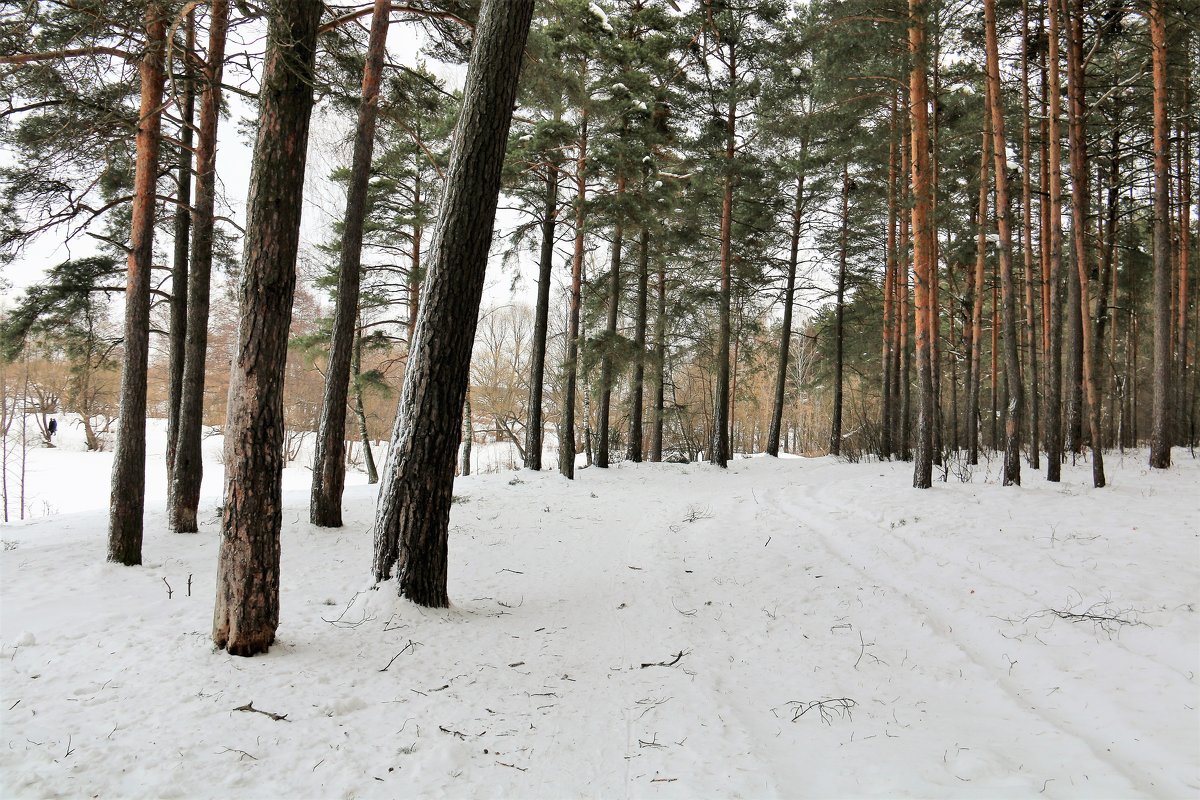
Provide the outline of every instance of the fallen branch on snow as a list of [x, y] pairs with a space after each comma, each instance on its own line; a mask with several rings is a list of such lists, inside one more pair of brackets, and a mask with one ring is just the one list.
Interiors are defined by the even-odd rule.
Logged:
[[269, 717], [275, 721], [287, 721], [287, 714], [279, 714], [259, 709], [254, 708], [251, 701], [243, 706], [234, 708], [233, 711], [258, 713]]
[[671, 667], [678, 663], [685, 656], [690, 654], [691, 650], [685, 651], [681, 651], [674, 656], [673, 660], [669, 662], [665, 661], [643, 663], [639, 666], [643, 669], [656, 666], [667, 667]]

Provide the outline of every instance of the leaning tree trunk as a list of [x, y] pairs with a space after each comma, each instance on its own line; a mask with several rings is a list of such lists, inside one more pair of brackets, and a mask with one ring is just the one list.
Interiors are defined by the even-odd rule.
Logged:
[[1023, 411], [1023, 382], [1018, 352], [1016, 305], [1016, 290], [1014, 285], [1012, 261], [1011, 203], [1009, 192], [1004, 122], [1000, 98], [999, 62], [994, 0], [984, 0], [988, 92], [996, 193], [996, 214], [999, 239], [999, 266], [1002, 295], [1002, 333], [1007, 393], [1003, 476], [1002, 485], [1020, 485], [1021, 455], [1021, 419]]
[[1165, 469], [1171, 466], [1172, 433], [1171, 428], [1171, 271], [1170, 262], [1171, 244], [1169, 200], [1169, 170], [1170, 158], [1168, 137], [1167, 50], [1165, 0], [1149, 0], [1149, 19], [1152, 53], [1153, 89], [1154, 214], [1153, 249], [1153, 374], [1152, 421], [1149, 463], [1151, 468]]
[[195, 102], [195, 85], [193, 65], [193, 52], [195, 48], [195, 31], [194, 10], [189, 10], [186, 16], [185, 33], [185, 50], [181, 58], [182, 76], [176, 87], [182, 91], [180, 139], [176, 169], [177, 192], [176, 197], [178, 203], [173, 220], [173, 250], [169, 328], [168, 393], [168, 412], [165, 457], [169, 487], [175, 463], [179, 411], [185, 355], [188, 266], [191, 221], [192, 151]]
[[[1071, 360], [1078, 359], [1080, 383], [1086, 393], [1088, 431], [1092, 456], [1093, 485], [1097, 488], [1105, 486], [1100, 418], [1101, 400], [1096, 378], [1102, 342], [1097, 341], [1089, 309], [1089, 279], [1091, 268], [1087, 244], [1088, 192], [1089, 169], [1087, 156], [1085, 123], [1087, 111], [1084, 92], [1083, 7], [1082, 0], [1073, 0], [1068, 37], [1069, 103], [1069, 135], [1072, 178], [1072, 226], [1075, 267], [1075, 279], [1068, 278], [1068, 285], [1075, 289], [1079, 318], [1075, 320], [1075, 307], [1071, 308], [1072, 338], [1078, 333], [1078, 346], [1072, 343]], [[1079, 394], [1081, 388], [1073, 383], [1068, 405], [1068, 425], [1082, 424], [1082, 403], [1070, 398]], [[1073, 414], [1080, 418], [1072, 423]], [[1063, 0], [1064, 8], [1069, 0]]]
[[351, 388], [353, 393], [355, 417], [357, 421], [359, 435], [363, 450], [364, 466], [370, 486], [378, 483], [378, 474], [370, 439], [363, 399], [363, 388], [361, 380], [362, 337], [360, 317], [355, 335], [354, 357], [351, 366]]
[[919, 404], [913, 484], [915, 488], [930, 488], [932, 484], [934, 407], [934, 388], [932, 379], [930, 314], [931, 286], [934, 275], [932, 259], [930, 207], [932, 202], [932, 188], [929, 159], [929, 138], [926, 27], [924, 0], [909, 0], [909, 46], [912, 62], [910, 75], [912, 192], [913, 196], [912, 223], [916, 326], [916, 349], [919, 395]]
[[640, 238], [639, 248], [637, 302], [635, 324], [635, 339], [634, 343], [636, 354], [631, 388], [630, 409], [630, 436], [627, 453], [627, 459], [637, 464], [643, 460], [643, 421], [646, 331], [648, 307], [648, 292], [650, 236], [649, 229], [643, 225]]
[[546, 188], [542, 225], [542, 239], [539, 260], [538, 292], [533, 335], [528, 410], [529, 416], [525, 434], [525, 468], [540, 472], [542, 466], [543, 419], [542, 410], [544, 382], [544, 371], [548, 324], [550, 287], [552, 280], [552, 272], [556, 219], [558, 211], [558, 192], [559, 172], [557, 164], [553, 163], [549, 166], [545, 180]]
[[841, 456], [844, 370], [844, 338], [845, 296], [847, 277], [848, 240], [849, 230], [849, 204], [850, 182], [848, 171], [848, 163], [843, 163], [841, 223], [839, 250], [839, 267], [836, 294], [834, 344], [835, 349], [834, 364], [834, 384], [832, 418], [829, 451], [832, 456]]
[[267, 54], [261, 83], [257, 134], [252, 165], [239, 309], [238, 349], [231, 370], [224, 453], [225, 484], [213, 635], [214, 644], [232, 655], [252, 656], [266, 651], [274, 641], [279, 615], [279, 571], [280, 549], [284, 378], [295, 281], [310, 116], [313, 103], [313, 84], [317, 29], [323, 5], [319, 0], [295, 0], [289, 3], [269, 3]]
[[204, 71], [204, 88], [201, 96], [200, 123], [196, 154], [197, 180], [187, 292], [188, 298], [184, 363], [174, 469], [170, 477], [168, 525], [175, 532], [196, 532], [198, 528], [198, 510], [203, 473], [201, 448], [203, 423], [211, 276], [217, 178], [216, 167], [217, 138], [221, 101], [221, 84], [229, 7], [228, 0], [213, 0], [209, 16], [209, 42]]
[[321, 414], [315, 441], [310, 502], [310, 522], [320, 527], [342, 527], [342, 500], [345, 478], [345, 428], [350, 371], [357, 325], [361, 275], [361, 256], [364, 222], [367, 214], [368, 190], [391, 3], [387, 0], [375, 0], [361, 90], [340, 252], [338, 285]]
[[140, 67], [140, 106], [136, 139], [136, 157], [131, 225], [131, 244], [128, 259], [124, 330], [124, 356], [120, 393], [120, 422], [113, 463], [107, 560], [127, 565], [140, 565], [145, 493], [145, 457], [147, 378], [150, 316], [150, 287], [152, 267], [156, 185], [161, 138], [162, 100], [165, 78], [164, 63], [168, 9], [164, 2], [151, 2], [146, 5], [145, 21], [146, 49]]
[[[792, 320], [795, 290], [795, 283], [802, 221], [801, 216], [805, 175], [801, 173], [797, 179], [792, 218], [787, 279], [785, 289], [778, 361], [776, 371], [772, 414], [766, 449], [767, 454], [777, 458], [779, 450], [788, 366], [790, 358], [790, 346], [792, 335]], [[802, 154], [805, 150], [806, 140], [802, 140]]]
[[1060, 482], [1064, 443], [1062, 420], [1062, 350], [1063, 304], [1061, 293], [1062, 279], [1062, 217], [1061, 88], [1060, 84], [1059, 13], [1055, 0], [1047, 2], [1048, 30], [1047, 77], [1049, 151], [1048, 155], [1049, 175], [1049, 248], [1048, 303], [1050, 307], [1049, 346], [1046, 361], [1046, 429], [1047, 481]]
[[431, 247], [432, 253], [422, 291], [422, 304], [406, 373], [376, 517], [374, 572], [376, 580], [386, 580], [396, 567], [399, 594], [420, 605], [446, 608], [448, 522], [452, 498], [455, 456], [458, 449], [462, 411], [468, 383], [471, 355], [500, 186], [501, 169], [534, 0], [484, 0], [478, 21], [438, 219]]
[[598, 442], [595, 466], [603, 469], [609, 467], [610, 412], [614, 376], [613, 351], [616, 345], [617, 326], [620, 296], [623, 236], [623, 212], [621, 208], [621, 200], [625, 192], [626, 180], [624, 176], [617, 176], [616, 205], [617, 220], [614, 227], [609, 278], [609, 293], [604, 348], [601, 359], [599, 416], [598, 425]]
[[588, 116], [586, 107], [581, 111], [580, 132], [575, 171], [576, 185], [574, 246], [567, 332], [567, 352], [563, 367], [565, 388], [559, 437], [559, 469], [561, 474], [570, 480], [574, 478], [575, 446], [575, 413], [578, 370], [581, 292], [585, 237], [586, 176], [588, 135]]

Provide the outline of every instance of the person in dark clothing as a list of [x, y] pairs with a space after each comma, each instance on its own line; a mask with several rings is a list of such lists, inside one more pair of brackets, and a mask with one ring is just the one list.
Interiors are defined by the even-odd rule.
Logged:
[[56, 418], [51, 418], [48, 423], [47, 428], [48, 433], [50, 438], [54, 437], [57, 431], [58, 426]]

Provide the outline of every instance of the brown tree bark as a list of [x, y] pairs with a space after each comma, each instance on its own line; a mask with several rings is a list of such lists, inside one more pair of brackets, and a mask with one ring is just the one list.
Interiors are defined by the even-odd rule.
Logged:
[[614, 379], [613, 350], [616, 344], [618, 318], [621, 289], [621, 273], [624, 223], [622, 201], [626, 186], [626, 177], [618, 174], [616, 189], [617, 220], [614, 226], [610, 265], [608, 306], [605, 332], [606, 342], [601, 358], [598, 439], [595, 467], [606, 469], [609, 465], [611, 399]]
[[193, 9], [187, 11], [185, 24], [185, 50], [181, 57], [181, 76], [175, 85], [182, 93], [179, 111], [182, 122], [179, 132], [180, 142], [176, 166], [176, 196], [178, 201], [173, 222], [173, 249], [169, 329], [167, 441], [165, 451], [168, 485], [174, 470], [180, 400], [182, 389], [186, 332], [187, 288], [191, 221], [192, 153], [196, 85], [194, 80], [193, 53], [195, 46], [195, 22]]
[[[1085, 128], [1087, 108], [1084, 94], [1083, 31], [1083, 0], [1063, 0], [1064, 6], [1071, 1], [1068, 59], [1069, 138], [1072, 179], [1072, 229], [1076, 279], [1068, 278], [1068, 285], [1075, 287], [1075, 299], [1079, 316], [1077, 328], [1072, 306], [1071, 330], [1073, 336], [1078, 332], [1079, 346], [1071, 345], [1071, 360], [1079, 362], [1081, 382], [1086, 393], [1088, 430], [1092, 457], [1093, 484], [1097, 489], [1104, 486], [1103, 446], [1100, 424], [1101, 399], [1096, 375], [1102, 343], [1096, 339], [1094, 326], [1089, 311], [1089, 279], [1091, 268], [1087, 238], [1087, 225], [1089, 198], [1088, 182], [1089, 174]], [[1082, 422], [1082, 409], [1072, 411], [1080, 403], [1069, 398], [1068, 409], [1068, 427], [1070, 432], [1076, 414]], [[1073, 383], [1070, 388], [1072, 397], [1077, 393], [1078, 388]]]
[[542, 409], [549, 308], [549, 300], [552, 275], [555, 233], [558, 209], [559, 170], [557, 164], [551, 164], [547, 169], [542, 225], [542, 238], [539, 257], [539, 272], [538, 289], [531, 357], [528, 417], [525, 433], [525, 468], [536, 471], [542, 470], [543, 417]]
[[1034, 273], [1031, 156], [1031, 136], [1032, 116], [1030, 95], [1029, 0], [1022, 0], [1022, 107], [1024, 114], [1022, 128], [1022, 209], [1023, 213], [1022, 236], [1024, 274], [1026, 341], [1030, 374], [1028, 407], [1029, 423], [1029, 465], [1034, 470], [1040, 469], [1040, 408], [1038, 362], [1038, 316], [1035, 302], [1039, 283]]
[[990, 128], [991, 104], [985, 98], [984, 121], [982, 133], [978, 207], [977, 216], [978, 228], [974, 268], [968, 281], [971, 304], [971, 319], [966, 331], [968, 357], [966, 389], [967, 415], [966, 428], [968, 464], [977, 466], [979, 453], [979, 396], [981, 380], [983, 330], [982, 325], [988, 218], [988, 203], [992, 138]]
[[309, 124], [312, 106], [317, 26], [324, 5], [318, 0], [268, 4], [267, 52], [261, 82], [258, 125], [250, 182], [242, 281], [240, 286], [238, 348], [231, 370], [224, 453], [225, 484], [213, 633], [214, 644], [232, 655], [252, 656], [266, 651], [274, 641], [279, 615], [279, 583], [284, 375], [294, 290]]
[[637, 300], [635, 320], [634, 347], [636, 352], [630, 390], [630, 429], [627, 458], [634, 463], [640, 463], [643, 459], [643, 411], [648, 301], [650, 235], [648, 227], [642, 226], [639, 245]]
[[310, 521], [318, 527], [342, 527], [342, 500], [345, 478], [345, 429], [350, 371], [357, 325], [361, 275], [361, 256], [364, 222], [367, 215], [368, 190], [390, 13], [390, 0], [375, 0], [362, 81], [339, 259], [338, 283], [322, 407], [315, 442], [310, 500]]
[[731, 281], [732, 258], [731, 251], [734, 186], [734, 162], [736, 150], [737, 95], [735, 87], [737, 82], [737, 48], [730, 39], [728, 63], [729, 97], [724, 127], [725, 141], [722, 209], [719, 235], [720, 247], [720, 277], [717, 360], [713, 429], [709, 462], [723, 468], [727, 467], [730, 456], [729, 430], [730, 426], [730, 397]]
[[[779, 354], [776, 372], [772, 413], [766, 448], [767, 455], [778, 456], [787, 377], [787, 368], [789, 363], [796, 274], [801, 230], [804, 183], [804, 173], [797, 176], [792, 218], [787, 279], [785, 288]], [[801, 147], [802, 159], [807, 148], [807, 140], [803, 139]]]
[[[898, 318], [899, 332], [894, 395], [898, 397], [897, 409], [898, 419], [892, 430], [899, 430], [899, 450], [901, 459], [907, 461], [912, 458], [911, 443], [911, 368], [910, 327], [909, 322], [911, 301], [910, 290], [910, 242], [909, 225], [911, 217], [910, 213], [901, 213], [899, 219], [898, 242], [898, 281], [899, 305]], [[904, 121], [901, 127], [901, 208], [907, 209], [911, 199], [910, 172], [911, 150], [910, 146], [911, 132], [909, 101], [905, 92], [901, 117]]]
[[148, 2], [145, 14], [145, 52], [140, 65], [140, 103], [136, 141], [136, 155], [131, 230], [131, 244], [128, 258], [124, 329], [124, 356], [120, 392], [120, 421], [113, 463], [107, 561], [130, 565], [141, 564], [145, 491], [145, 450], [147, 379], [150, 315], [150, 282], [152, 265], [156, 186], [161, 138], [161, 109], [165, 75], [164, 65], [168, 8], [164, 2]]
[[932, 184], [929, 160], [929, 137], [926, 27], [927, 23], [924, 0], [909, 0], [908, 42], [912, 65], [910, 74], [911, 136], [911, 178], [913, 198], [912, 219], [914, 290], [916, 321], [916, 350], [919, 402], [913, 484], [914, 488], [930, 488], [932, 483], [934, 404], [930, 318], [931, 285], [935, 275], [933, 260], [931, 210], [932, 200]]
[[1165, 469], [1171, 466], [1172, 429], [1171, 410], [1172, 362], [1171, 355], [1171, 239], [1169, 201], [1170, 165], [1167, 74], [1166, 0], [1150, 0], [1148, 16], [1151, 42], [1153, 83], [1154, 224], [1153, 237], [1153, 373], [1152, 422], [1149, 461], [1150, 468]]
[[1059, 13], [1056, 0], [1048, 0], [1046, 10], [1048, 21], [1047, 84], [1048, 108], [1048, 149], [1049, 185], [1048, 194], [1049, 250], [1048, 293], [1047, 302], [1050, 308], [1049, 341], [1046, 363], [1046, 429], [1047, 481], [1060, 482], [1063, 456], [1062, 371], [1062, 351], [1063, 305], [1061, 293], [1062, 281], [1062, 186], [1060, 52]]
[[1016, 290], [1013, 274], [1011, 214], [1003, 114], [1001, 104], [998, 46], [994, 0], [984, 0], [988, 93], [995, 177], [997, 226], [999, 235], [999, 268], [1002, 293], [1003, 342], [1007, 399], [1005, 420], [1003, 485], [1020, 485], [1021, 455], [1021, 421], [1023, 413], [1023, 380], [1019, 358], [1017, 335]]
[[209, 16], [209, 39], [203, 78], [204, 82], [200, 102], [200, 120], [196, 152], [196, 191], [187, 292], [188, 300], [183, 372], [174, 469], [170, 476], [168, 525], [175, 532], [196, 532], [198, 528], [198, 510], [203, 472], [201, 449], [203, 422], [211, 275], [217, 182], [216, 163], [217, 139], [221, 102], [221, 85], [229, 9], [228, 0], [212, 0]]
[[581, 293], [585, 238], [586, 172], [588, 160], [588, 113], [586, 107], [581, 110], [580, 130], [575, 170], [576, 189], [575, 210], [575, 230], [567, 334], [567, 352], [563, 368], [565, 384], [561, 427], [559, 437], [559, 472], [569, 479], [573, 479], [575, 456], [575, 414], [579, 353]]
[[831, 455], [841, 456], [844, 370], [844, 324], [849, 228], [849, 207], [850, 181], [848, 171], [848, 162], [843, 162], [841, 225], [839, 244], [839, 264], [836, 292], [834, 341], [834, 384], [832, 418], [829, 451]]
[[375, 522], [374, 576], [379, 581], [388, 579], [396, 567], [399, 595], [427, 607], [446, 607], [448, 525], [464, 402], [469, 381], [470, 361], [499, 192], [501, 173], [525, 45], [533, 10], [533, 0], [483, 0], [476, 30], [444, 189], [422, 293], [422, 305], [406, 372]]
[[[883, 321], [881, 359], [882, 365], [881, 388], [881, 412], [880, 459], [890, 459], [894, 451], [893, 432], [894, 405], [896, 400], [893, 390], [893, 363], [896, 349], [895, 336], [897, 328], [896, 320], [895, 291], [897, 264], [896, 244], [898, 207], [897, 202], [897, 152], [896, 129], [898, 125], [898, 106], [895, 92], [890, 99], [888, 182], [887, 190], [888, 220], [883, 287]], [[793, 227], [793, 255], [798, 247], [798, 230]], [[785, 318], [790, 320], [790, 314]]]

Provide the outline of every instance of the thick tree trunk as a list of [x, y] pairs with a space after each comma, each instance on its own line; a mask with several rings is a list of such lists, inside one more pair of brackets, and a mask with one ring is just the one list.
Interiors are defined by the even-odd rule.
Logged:
[[192, 151], [195, 102], [195, 85], [192, 54], [195, 48], [195, 31], [194, 10], [188, 10], [185, 24], [185, 51], [181, 56], [182, 76], [175, 87], [182, 92], [182, 105], [179, 110], [182, 120], [179, 133], [180, 144], [176, 169], [177, 198], [178, 202], [173, 221], [173, 250], [169, 328], [168, 399], [167, 437], [165, 455], [169, 488], [175, 464], [180, 399], [182, 390], [186, 333], [187, 289], [191, 219]]
[[342, 527], [342, 499], [345, 477], [345, 429], [348, 388], [357, 325], [361, 275], [361, 256], [364, 222], [367, 214], [368, 190], [391, 4], [388, 0], [375, 0], [362, 82], [340, 251], [338, 284], [321, 414], [315, 441], [310, 502], [310, 522], [320, 527]]
[[631, 389], [630, 406], [630, 431], [627, 457], [631, 462], [640, 463], [643, 459], [643, 404], [646, 351], [646, 328], [647, 324], [650, 236], [649, 229], [643, 225], [640, 236], [639, 246], [638, 279], [634, 345], [636, 351]]
[[932, 257], [932, 223], [930, 217], [932, 198], [932, 185], [929, 158], [929, 139], [926, 25], [925, 0], [909, 0], [909, 17], [908, 38], [912, 65], [910, 74], [911, 136], [911, 178], [913, 198], [912, 223], [916, 326], [916, 352], [918, 376], [919, 403], [913, 485], [917, 488], [930, 488], [932, 484], [934, 405], [930, 319], [931, 286], [935, 273]]
[[141, 563], [145, 490], [145, 453], [147, 378], [150, 316], [150, 286], [152, 265], [156, 186], [161, 138], [162, 100], [165, 77], [164, 63], [168, 9], [164, 2], [148, 2], [145, 15], [145, 52], [140, 67], [140, 105], [136, 138], [136, 156], [131, 227], [131, 245], [128, 258], [124, 329], [124, 349], [120, 393], [120, 422], [113, 463], [107, 559], [111, 562], [134, 566]]
[[525, 468], [540, 472], [542, 466], [543, 419], [542, 409], [549, 309], [549, 302], [552, 274], [556, 221], [558, 210], [558, 193], [559, 171], [556, 164], [551, 164], [545, 177], [546, 190], [543, 210], [541, 247], [539, 257], [539, 278], [532, 347], [528, 412], [529, 416], [525, 432]]
[[1166, 0], [1150, 0], [1148, 13], [1151, 40], [1153, 83], [1154, 222], [1153, 239], [1153, 387], [1151, 440], [1149, 462], [1151, 468], [1164, 469], [1171, 467], [1172, 428], [1171, 423], [1171, 268], [1170, 264], [1171, 242], [1169, 200], [1170, 165], [1167, 74]]
[[[789, 253], [788, 268], [784, 298], [779, 354], [776, 372], [771, 420], [766, 448], [767, 454], [774, 457], [778, 456], [787, 377], [787, 370], [789, 363], [796, 274], [801, 230], [804, 183], [804, 173], [797, 177], [793, 209]], [[806, 149], [807, 139], [802, 141], [802, 158]]]
[[[720, 280], [716, 378], [712, 443], [709, 461], [722, 468], [727, 467], [730, 454], [729, 432], [730, 424], [730, 397], [731, 281], [732, 257], [731, 250], [734, 183], [733, 166], [736, 150], [737, 97], [735, 90], [731, 87], [725, 122], [725, 143], [722, 211], [719, 236], [720, 246]], [[735, 86], [737, 79], [737, 52], [732, 40], [729, 44], [728, 74], [730, 86]]]
[[[1079, 317], [1076, 322], [1074, 306], [1071, 319], [1072, 337], [1078, 332], [1078, 347], [1072, 342], [1071, 359], [1078, 362], [1080, 370], [1079, 377], [1086, 393], [1088, 431], [1092, 456], [1093, 485], [1097, 488], [1104, 487], [1103, 446], [1100, 425], [1101, 399], [1096, 375], [1102, 343], [1095, 338], [1095, 328], [1090, 316], [1089, 285], [1091, 266], [1087, 243], [1088, 193], [1089, 168], [1087, 158], [1085, 122], [1087, 110], [1084, 93], [1083, 0], [1072, 0], [1068, 53], [1069, 87], [1069, 132], [1072, 179], [1072, 227], [1076, 280], [1068, 279], [1068, 285], [1075, 288], [1075, 298]], [[1081, 403], [1073, 399], [1068, 406], [1068, 426], [1082, 423]], [[1072, 382], [1071, 395], [1076, 396], [1080, 389]], [[1075, 415], [1079, 416], [1079, 422], [1072, 421]]]
[[588, 135], [588, 114], [586, 107], [581, 111], [580, 130], [575, 170], [576, 188], [575, 211], [575, 231], [567, 335], [567, 354], [563, 365], [564, 379], [564, 395], [561, 426], [559, 437], [559, 472], [567, 478], [573, 480], [575, 457], [575, 414], [579, 351], [581, 289], [585, 239], [586, 178]]
[[1048, 105], [1049, 227], [1048, 283], [1049, 287], [1047, 302], [1050, 306], [1049, 339], [1046, 375], [1046, 430], [1047, 480], [1053, 482], [1061, 481], [1061, 467], [1063, 459], [1062, 360], [1063, 303], [1061, 294], [1062, 280], [1062, 184], [1060, 54], [1059, 13], [1056, 0], [1049, 0], [1047, 7], [1048, 26], [1047, 85]]
[[187, 320], [182, 384], [174, 470], [170, 476], [168, 525], [175, 532], [196, 532], [198, 528], [198, 509], [203, 472], [201, 449], [203, 425], [210, 290], [217, 183], [216, 163], [218, 126], [220, 117], [221, 85], [229, 8], [228, 0], [213, 0], [209, 16], [209, 41], [204, 72], [204, 85], [200, 103], [200, 122], [196, 152], [197, 180], [187, 292]]
[[533, 0], [484, 0], [475, 34], [451, 156], [422, 293], [422, 304], [406, 372], [376, 516], [374, 574], [378, 581], [387, 580], [396, 567], [399, 595], [423, 606], [446, 607], [448, 523], [452, 499], [454, 464], [460, 438], [463, 407], [469, 381], [470, 361], [499, 192], [501, 172], [524, 50], [533, 10]]
[[966, 384], [967, 420], [966, 428], [968, 465], [977, 465], [979, 454], [979, 395], [981, 382], [984, 290], [988, 220], [988, 203], [992, 139], [990, 127], [991, 104], [987, 102], [985, 93], [984, 122], [982, 135], [978, 207], [977, 214], [978, 228], [974, 268], [969, 280], [971, 303], [970, 325], [967, 329], [968, 371]]
[[835, 351], [834, 362], [834, 384], [832, 418], [829, 451], [831, 455], [841, 456], [843, 401], [844, 375], [844, 324], [849, 228], [849, 204], [850, 182], [848, 171], [848, 163], [844, 161], [843, 168], [841, 222], [839, 249], [839, 266], [836, 295], [834, 342]]
[[1011, 204], [1009, 192], [1003, 113], [1001, 109], [998, 47], [994, 0], [984, 0], [988, 92], [996, 191], [996, 213], [999, 238], [999, 266], [1002, 295], [1003, 340], [1007, 402], [1005, 420], [1003, 485], [1020, 485], [1021, 453], [1021, 420], [1023, 412], [1023, 381], [1019, 359], [1017, 335], [1016, 294], [1012, 262]]
[[621, 275], [624, 221], [621, 206], [626, 186], [626, 180], [623, 175], [617, 177], [616, 195], [617, 219], [614, 228], [610, 265], [608, 306], [605, 333], [605, 346], [601, 357], [598, 441], [595, 466], [606, 469], [609, 465], [611, 399], [614, 379], [613, 350], [616, 346], [617, 326], [621, 289]]
[[214, 644], [232, 655], [252, 656], [266, 651], [273, 642], [279, 618], [279, 580], [284, 379], [294, 288], [313, 84], [317, 29], [323, 5], [317, 0], [269, 4], [267, 52], [261, 84], [258, 125], [250, 183], [242, 282], [240, 286], [238, 347], [230, 375], [229, 406], [225, 431], [225, 485], [213, 634]]

